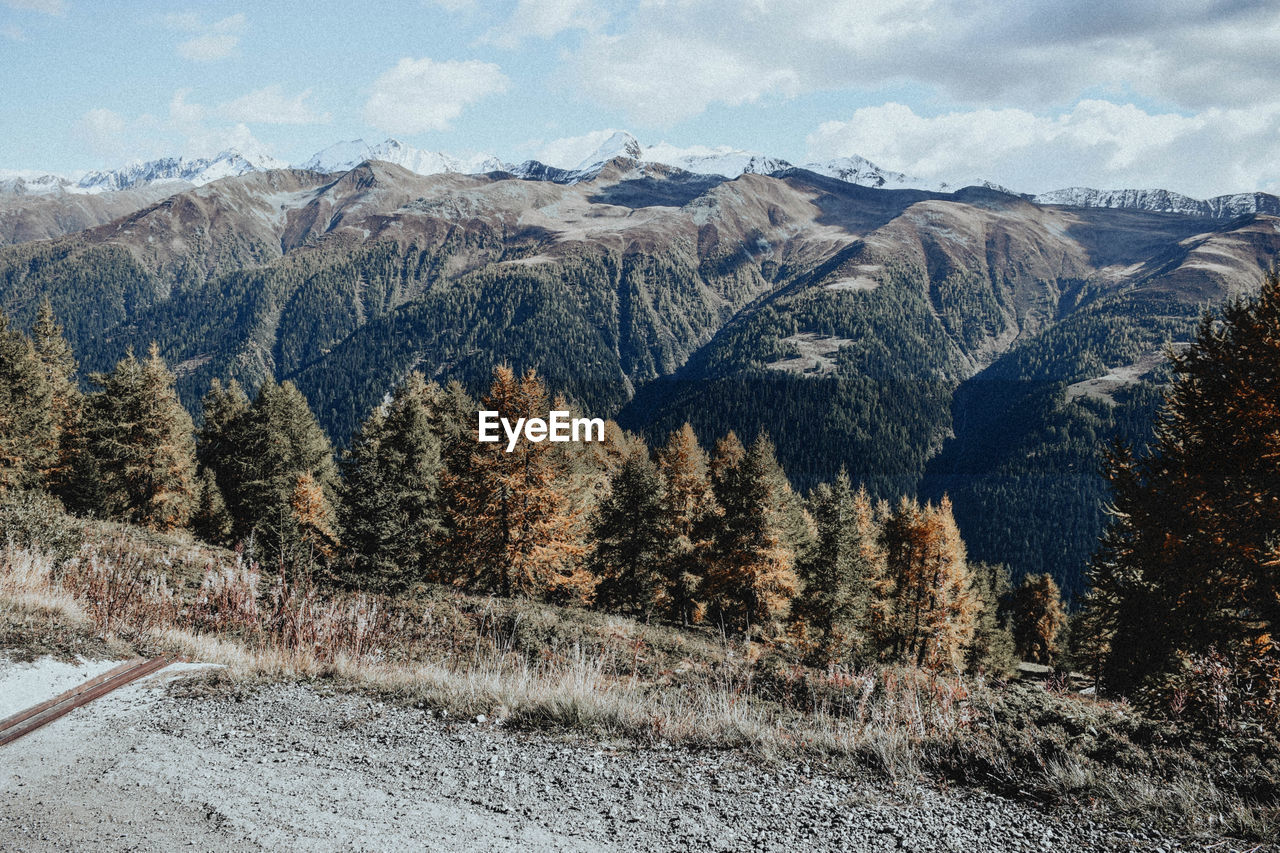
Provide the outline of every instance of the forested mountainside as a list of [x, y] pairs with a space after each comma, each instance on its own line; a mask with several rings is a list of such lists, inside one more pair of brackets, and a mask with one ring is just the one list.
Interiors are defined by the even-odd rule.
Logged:
[[[334, 175], [304, 170], [261, 171], [219, 180], [58, 239], [25, 242], [0, 250], [0, 307], [26, 325], [48, 296], [87, 372], [108, 368], [130, 347], [142, 353], [153, 339], [178, 375], [182, 398], [194, 410], [212, 378], [236, 378], [251, 388], [268, 376], [295, 381], [335, 441], [342, 445], [369, 409], [412, 369], [481, 392], [495, 363], [533, 369], [593, 414], [613, 416], [656, 441], [688, 419], [706, 443], [731, 429], [746, 437], [767, 430], [790, 477], [801, 489], [832, 478], [842, 466], [879, 495], [948, 492], [974, 559], [1010, 562], [1016, 574], [1050, 569], [1071, 593], [1101, 528], [1099, 446], [1114, 433], [1141, 441], [1157, 399], [1162, 347], [1185, 340], [1204, 307], [1255, 287], [1280, 244], [1280, 219], [1262, 213], [1226, 219], [1129, 210], [1036, 205], [1020, 197], [974, 187], [952, 194], [864, 188], [799, 169], [730, 179], [620, 157], [591, 174], [544, 170], [422, 176], [377, 160]], [[38, 227], [10, 225], [8, 233], [41, 235]]]

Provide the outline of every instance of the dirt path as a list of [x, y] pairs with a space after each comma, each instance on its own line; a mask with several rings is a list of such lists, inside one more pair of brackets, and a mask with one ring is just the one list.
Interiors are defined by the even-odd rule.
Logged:
[[733, 753], [646, 749], [508, 732], [489, 723], [456, 722], [355, 697], [328, 697], [305, 686], [272, 686], [242, 699], [169, 696], [155, 676], [124, 688], [0, 751], [0, 850], [248, 850], [252, 849], [497, 851], [678, 850], [954, 850], [958, 851], [1169, 850], [1184, 848], [1155, 836], [1109, 832], [1080, 820], [1050, 816], [995, 796], [914, 785], [896, 789], [879, 777], [850, 778], [812, 766], [762, 766]]

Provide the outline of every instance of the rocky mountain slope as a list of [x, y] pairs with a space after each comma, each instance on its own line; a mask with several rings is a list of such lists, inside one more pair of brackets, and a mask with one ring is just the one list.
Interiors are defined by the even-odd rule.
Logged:
[[[954, 193], [875, 189], [800, 168], [727, 177], [639, 159], [645, 150], [620, 137], [604, 153], [567, 170], [529, 164], [505, 172], [421, 174], [376, 160], [341, 172], [281, 169], [249, 172], [188, 189], [88, 230], [0, 250], [0, 306], [25, 324], [45, 295], [65, 322], [86, 370], [106, 368], [127, 349], [157, 341], [180, 377], [180, 391], [194, 408], [211, 378], [235, 376], [251, 386], [268, 374], [298, 382], [333, 437], [342, 443], [378, 399], [411, 369], [480, 389], [498, 361], [533, 368], [584, 406], [658, 439], [688, 418], [707, 442], [729, 430], [771, 433], [787, 471], [802, 488], [832, 477], [842, 465], [884, 497], [912, 490], [951, 494], [975, 557], [1012, 562], [1017, 571], [1053, 570], [1073, 590], [1101, 523], [1097, 446], [1110, 433], [1139, 435], [1150, 413], [1152, 371], [1119, 369], [1152, 362], [1165, 342], [1184, 340], [1203, 306], [1254, 287], [1280, 247], [1280, 219], [1263, 212], [1233, 218], [1040, 203], [977, 186]], [[1068, 393], [1068, 387], [1109, 375], [1132, 376], [1135, 384], [1109, 383], [1107, 395]]]

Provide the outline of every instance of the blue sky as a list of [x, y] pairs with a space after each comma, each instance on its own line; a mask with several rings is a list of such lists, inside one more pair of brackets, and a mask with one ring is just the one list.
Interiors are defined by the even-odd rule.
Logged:
[[0, 0], [0, 168], [70, 172], [169, 154], [208, 155], [230, 145], [255, 146], [293, 163], [340, 139], [395, 137], [413, 146], [459, 154], [485, 152], [513, 161], [535, 156], [568, 164], [612, 128], [628, 129], [646, 143], [734, 146], [802, 162], [856, 154], [912, 175], [949, 180], [990, 179], [1027, 192], [1070, 185], [1164, 187], [1200, 196], [1280, 186], [1280, 11], [1262, 0], [1020, 0], [642, 0], [633, 4], [606, 0], [408, 0], [363, 4], [346, 2], [160, 3], [96, 0]]

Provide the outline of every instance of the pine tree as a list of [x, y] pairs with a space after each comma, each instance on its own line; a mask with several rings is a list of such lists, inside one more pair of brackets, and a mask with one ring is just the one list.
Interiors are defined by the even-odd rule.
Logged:
[[54, 409], [54, 393], [45, 370], [30, 339], [10, 326], [9, 318], [0, 311], [0, 494], [44, 486], [46, 473], [57, 463], [57, 428]]
[[339, 503], [339, 478], [329, 440], [319, 426], [304, 397], [290, 381], [279, 384], [269, 380], [263, 383], [249, 409], [240, 415], [234, 387], [224, 391], [231, 416], [226, 432], [234, 446], [227, 448], [217, 479], [235, 523], [234, 532], [238, 539], [254, 534], [266, 547], [268, 557], [275, 558], [293, 531], [282, 512], [290, 507], [301, 478], [306, 474], [316, 487], [327, 508], [317, 510], [320, 517], [332, 518]]
[[[519, 441], [510, 453], [503, 442], [479, 443], [474, 410], [466, 436], [454, 440], [443, 480], [450, 538], [436, 568], [442, 579], [473, 589], [492, 591], [504, 595], [544, 596], [567, 601], [589, 601], [593, 578], [581, 563], [587, 548], [581, 538], [580, 511], [575, 508], [567, 486], [563, 458], [550, 442]], [[502, 365], [494, 370], [493, 382], [480, 406], [514, 422], [521, 417], [545, 417], [549, 398], [542, 383], [531, 370], [518, 379], [510, 368]]]
[[1136, 458], [1125, 448], [1117, 447], [1110, 456], [1108, 473], [1114, 494], [1113, 519], [1094, 560], [1082, 629], [1090, 635], [1077, 638], [1107, 689], [1122, 693], [1178, 670], [1186, 658], [1215, 651], [1250, 667], [1272, 642], [1280, 624], [1280, 574], [1275, 571], [1280, 551], [1280, 319], [1280, 274], [1270, 273], [1255, 299], [1227, 304], [1218, 319], [1206, 314], [1190, 347], [1180, 355], [1171, 354], [1175, 377], [1146, 455]]
[[87, 397], [85, 415], [85, 453], [92, 458], [92, 471], [101, 481], [97, 490], [102, 504], [96, 508], [104, 514], [161, 531], [185, 528], [195, 506], [197, 488], [192, 421], [175, 392], [175, 380], [153, 343], [146, 361], [140, 361], [130, 352], [110, 374], [94, 374], [90, 380], [101, 388]]
[[1021, 659], [1041, 664], [1052, 664], [1059, 654], [1059, 636], [1066, 624], [1067, 618], [1059, 587], [1048, 573], [1027, 576], [1017, 590], [1013, 597], [1013, 631], [1017, 653]]
[[648, 448], [638, 439], [622, 465], [610, 480], [610, 492], [597, 509], [592, 527], [593, 550], [590, 563], [592, 571], [599, 580], [595, 593], [596, 604], [607, 609], [635, 613], [647, 613], [658, 603], [664, 591], [664, 570], [673, 560], [675, 543], [670, 535], [665, 512], [667, 488], [659, 469], [651, 460]]
[[1008, 612], [1012, 587], [1008, 567], [1003, 564], [969, 563], [974, 592], [978, 602], [978, 609], [975, 616], [974, 635], [968, 655], [968, 666], [971, 671], [985, 673], [1000, 677], [1010, 672], [1016, 663], [1015, 648]]
[[197, 493], [195, 509], [191, 519], [191, 530], [201, 539], [212, 544], [221, 545], [230, 545], [233, 523], [213, 472], [210, 468], [199, 466], [197, 476]]
[[49, 387], [53, 432], [51, 440], [53, 460], [44, 473], [45, 480], [54, 491], [60, 491], [68, 483], [79, 446], [79, 430], [83, 399], [74, 379], [78, 366], [71, 348], [63, 335], [63, 329], [56, 321], [50, 303], [46, 297], [40, 304], [31, 334], [33, 346]]
[[787, 541], [790, 503], [776, 476], [777, 463], [768, 440], [763, 436], [746, 452], [732, 432], [718, 443], [711, 471], [715, 495], [723, 513], [716, 519], [714, 543], [706, 580], [707, 599], [715, 617], [736, 630], [749, 631], [753, 626], [771, 634], [787, 615], [800, 586], [794, 570], [796, 554]]
[[671, 538], [672, 551], [661, 569], [664, 577], [662, 604], [668, 615], [686, 625], [702, 621], [706, 606], [701, 594], [710, 544], [709, 524], [718, 512], [708, 473], [709, 460], [687, 421], [680, 429], [673, 432], [658, 455], [658, 467], [667, 486], [664, 496], [664, 509], [668, 534]]
[[885, 569], [883, 553], [879, 545], [880, 532], [865, 487], [854, 493], [846, 471], [842, 469], [833, 483], [820, 485], [809, 498], [809, 509], [816, 526], [815, 538], [800, 566], [805, 589], [800, 606], [800, 613], [814, 642], [812, 657], [817, 664], [839, 663], [849, 665], [872, 660], [876, 653], [874, 622], [877, 592], [881, 586]]
[[438, 413], [444, 392], [437, 386], [428, 384], [420, 373], [413, 372], [387, 402], [375, 409], [356, 433], [342, 463], [344, 490], [342, 525], [353, 571], [345, 578], [352, 585], [386, 591], [400, 590], [425, 574], [426, 563], [443, 532], [439, 487], [442, 465]]

